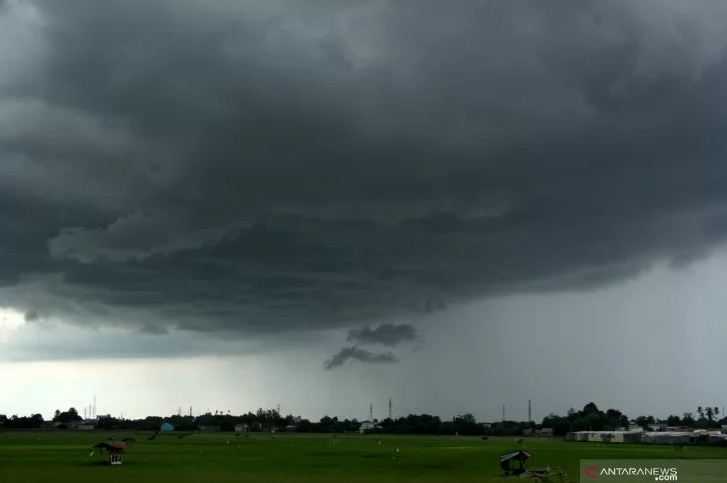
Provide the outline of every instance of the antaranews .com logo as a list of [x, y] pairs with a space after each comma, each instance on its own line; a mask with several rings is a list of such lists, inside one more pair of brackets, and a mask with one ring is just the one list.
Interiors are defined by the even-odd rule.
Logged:
[[633, 464], [628, 465], [616, 464], [600, 464], [595, 463], [582, 467], [582, 475], [590, 480], [602, 480], [606, 481], [610, 479], [619, 482], [621, 478], [632, 477], [636, 477], [640, 479], [646, 477], [651, 477], [655, 481], [678, 481], [678, 468], [675, 466], [653, 466]]
[[581, 460], [579, 476], [580, 483], [643, 483], [666, 482], [693, 483], [727, 483], [727, 459], [720, 458], [718, 459], [646, 459], [642, 460], [632, 459], [601, 459]]

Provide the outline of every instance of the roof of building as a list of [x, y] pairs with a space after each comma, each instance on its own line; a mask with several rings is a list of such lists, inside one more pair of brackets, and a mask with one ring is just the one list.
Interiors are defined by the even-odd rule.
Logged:
[[636, 434], [641, 433], [641, 431], [631, 430], [602, 430], [598, 431], [576, 431], [575, 434], [593, 434], [597, 435], [618, 434]]
[[695, 436], [700, 434], [696, 432], [680, 431], [662, 431], [660, 432], [646, 432], [645, 435], [652, 437], [665, 436], [663, 437], [670, 436]]
[[530, 457], [530, 453], [526, 451], [522, 450], [517, 450], [501, 455], [500, 458], [501, 463], [506, 461], [515, 460], [526, 460]]
[[103, 442], [99, 443], [94, 446], [96, 448], [103, 449], [110, 452], [115, 453], [119, 453], [123, 451], [128, 448], [128, 443], [121, 441], [111, 441], [109, 442]]

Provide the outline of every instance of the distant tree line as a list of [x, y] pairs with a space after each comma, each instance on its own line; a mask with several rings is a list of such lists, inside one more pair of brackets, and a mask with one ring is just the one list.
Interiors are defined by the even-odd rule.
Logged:
[[727, 419], [726, 415], [721, 415], [719, 407], [715, 406], [698, 406], [696, 410], [696, 418], [692, 412], [685, 412], [681, 417], [677, 415], [671, 415], [662, 420], [656, 419], [652, 416], [641, 416], [635, 419], [636, 423], [643, 426], [650, 425], [659, 425], [687, 427], [697, 429], [715, 429], [727, 424]]
[[599, 431], [606, 430], [614, 430], [618, 428], [627, 428], [629, 425], [629, 420], [627, 416], [620, 411], [615, 409], [609, 409], [604, 412], [597, 407], [595, 403], [592, 402], [585, 405], [583, 409], [579, 411], [571, 408], [566, 416], [560, 416], [553, 414], [546, 416], [542, 422], [542, 427], [548, 428], [552, 428], [554, 434], [562, 436], [569, 432], [587, 430]]
[[[615, 409], [609, 409], [604, 412], [597, 407], [595, 403], [591, 402], [585, 405], [581, 411], [570, 409], [565, 417], [552, 414], [544, 418], [541, 426], [545, 428], [552, 428], [555, 435], [561, 436], [573, 431], [583, 431], [588, 430], [597, 431], [606, 430], [627, 429], [631, 423], [630, 419], [620, 411]], [[682, 427], [694, 429], [716, 429], [727, 422], [727, 418], [719, 419], [720, 412], [718, 407], [706, 407], [698, 406], [696, 419], [691, 412], [684, 413], [682, 417], [671, 415], [664, 419], [659, 419], [652, 416], [638, 416], [632, 421], [635, 425], [646, 429], [664, 427]]]
[[[336, 417], [324, 416], [318, 422], [291, 415], [283, 416], [276, 409], [262, 409], [240, 415], [219, 412], [202, 414], [198, 416], [172, 415], [167, 417], [151, 416], [140, 419], [123, 419], [108, 415], [99, 417], [95, 422], [96, 429], [113, 430], [157, 431], [165, 421], [171, 423], [176, 431], [194, 431], [207, 427], [222, 431], [234, 431], [236, 426], [243, 425], [248, 432], [292, 431], [306, 433], [336, 433], [359, 432], [362, 422], [355, 419], [340, 419]], [[524, 424], [512, 422], [503, 423], [492, 426], [477, 422], [473, 414], [463, 414], [448, 420], [442, 420], [437, 416], [422, 414], [377, 421], [371, 432], [398, 434], [451, 434], [472, 435], [495, 434], [521, 434]], [[39, 413], [30, 417], [11, 417], [0, 416], [0, 427], [34, 429], [44, 427], [44, 420]], [[70, 408], [66, 411], [56, 410], [52, 421], [45, 425], [60, 429], [69, 428], [83, 420], [75, 408]]]
[[54, 423], [58, 423], [58, 426], [66, 426], [70, 424], [78, 422], [83, 421], [83, 418], [78, 414], [77, 410], [73, 406], [66, 411], [61, 412], [60, 410], [56, 410], [53, 417], [52, 422]]
[[[282, 416], [275, 410], [260, 410], [241, 415], [235, 415], [220, 413], [208, 413], [196, 417], [175, 415], [166, 418], [156, 417], [149, 417], [139, 420], [122, 420], [110, 417], [101, 417], [97, 424], [100, 429], [157, 430], [163, 422], [170, 422], [177, 431], [193, 431], [203, 427], [213, 427], [222, 431], [233, 431], [237, 425], [245, 425], [246, 430], [252, 432], [289, 431], [304, 433], [336, 433], [359, 432], [362, 422], [355, 419], [340, 419], [336, 417], [324, 416], [318, 422], [290, 415]], [[442, 421], [438, 416], [424, 415], [411, 415], [400, 418], [377, 421], [375, 432], [398, 434], [461, 434], [478, 435], [485, 434], [484, 425], [476, 422], [474, 416], [467, 414], [453, 418], [451, 421]]]
[[41, 414], [34, 414], [28, 417], [21, 417], [14, 415], [9, 418], [5, 415], [0, 414], [0, 428], [17, 429], [36, 429], [42, 427], [44, 421]]
[[[685, 427], [697, 429], [718, 428], [727, 422], [727, 418], [720, 419], [719, 407], [698, 406], [696, 416], [688, 412], [681, 416], [671, 415], [663, 420], [650, 416], [640, 416], [631, 421], [622, 411], [615, 409], [600, 410], [594, 402], [586, 404], [581, 410], [570, 409], [565, 416], [550, 414], [543, 419], [541, 424], [518, 421], [503, 421], [491, 423], [478, 422], [472, 414], [463, 414], [446, 421], [429, 414], [413, 414], [398, 418], [387, 418], [376, 422], [370, 431], [390, 434], [473, 435], [512, 436], [528, 435], [539, 429], [550, 428], [555, 436], [562, 436], [572, 431], [625, 429], [634, 424], [648, 429], [657, 426]], [[150, 416], [140, 419], [115, 418], [109, 415], [99, 417], [94, 422], [96, 428], [108, 430], [158, 431], [164, 422], [172, 423], [176, 431], [194, 431], [207, 428], [222, 431], [234, 431], [236, 426], [243, 425], [245, 431], [255, 432], [288, 431], [307, 433], [335, 433], [358, 432], [362, 426], [362, 421], [325, 416], [317, 422], [291, 415], [283, 416], [276, 409], [261, 409], [238, 416], [218, 411], [210, 412], [194, 417], [177, 414], [166, 417]], [[84, 420], [72, 406], [66, 411], [56, 410], [51, 422], [46, 422], [40, 413], [25, 417], [0, 415], [0, 428], [11, 429], [36, 429], [49, 426], [64, 430]]]

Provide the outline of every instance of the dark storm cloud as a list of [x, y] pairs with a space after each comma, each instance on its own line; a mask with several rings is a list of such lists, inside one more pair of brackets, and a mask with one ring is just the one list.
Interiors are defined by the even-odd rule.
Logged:
[[360, 329], [354, 329], [350, 331], [346, 341], [356, 344], [379, 344], [392, 347], [404, 342], [412, 341], [416, 339], [416, 329], [412, 326], [408, 324], [382, 324], [376, 327], [367, 326]]
[[40, 315], [36, 312], [31, 310], [31, 311], [26, 312], [24, 315], [24, 320], [27, 322], [32, 322], [36, 321], [40, 319]]
[[727, 7], [712, 2], [630, 1], [485, 2], [464, 0], [453, 5], [433, 1], [365, 2], [108, 1], [103, 8], [88, 0], [58, 1], [4, 2], [0, 20], [0, 76], [0, 303], [89, 325], [128, 325], [150, 335], [176, 329], [232, 334], [346, 328], [403, 314], [424, 313], [471, 298], [524, 291], [588, 289], [628, 278], [663, 260], [679, 265], [707, 254], [727, 236], [725, 109], [727, 105], [727, 35], [723, 30]]
[[375, 353], [353, 346], [355, 347], [347, 347], [342, 349], [328, 360], [324, 364], [325, 369], [329, 370], [337, 368], [342, 366], [349, 361], [358, 361], [364, 363], [394, 363], [399, 361], [392, 353]]

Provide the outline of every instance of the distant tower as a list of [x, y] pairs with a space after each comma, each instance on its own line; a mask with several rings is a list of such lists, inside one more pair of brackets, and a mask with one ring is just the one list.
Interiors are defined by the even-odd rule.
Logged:
[[504, 422], [506, 418], [505, 407], [504, 403], [502, 406], [502, 421]]
[[372, 421], [374, 420], [373, 418], [373, 403], [370, 403], [370, 421], [374, 422]]
[[97, 416], [96, 405], [96, 395], [94, 395], [93, 404], [93, 409], [92, 414], [93, 412], [93, 416], [94, 420]]
[[192, 411], [193, 409], [191, 405], [189, 408], [189, 416], [192, 417]]
[[530, 400], [528, 400], [528, 422], [532, 422], [532, 401]]
[[393, 399], [389, 398], [388, 405], [388, 417], [390, 420], [393, 419], [392, 416], [392, 400]]

